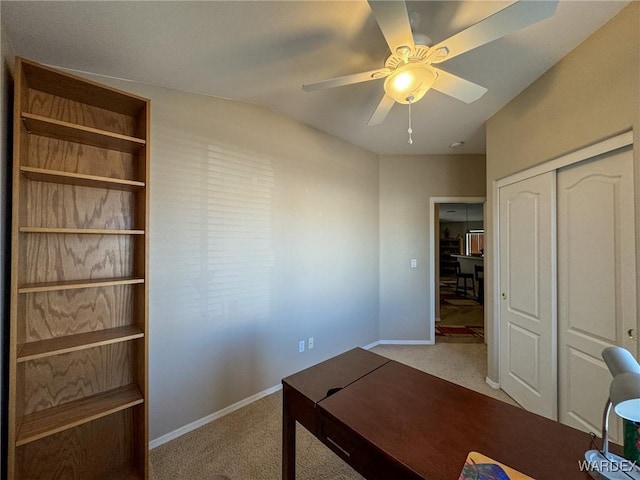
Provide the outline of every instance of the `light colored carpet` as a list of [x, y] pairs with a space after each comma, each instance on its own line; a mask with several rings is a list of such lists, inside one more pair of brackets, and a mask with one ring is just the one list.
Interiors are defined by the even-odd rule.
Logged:
[[435, 345], [417, 346], [383, 345], [375, 347], [372, 351], [431, 374], [513, 405], [518, 405], [515, 401], [501, 390], [492, 389], [485, 381], [487, 373], [487, 349], [485, 344], [467, 344], [444, 343]]
[[[281, 391], [262, 399], [151, 451], [151, 480], [274, 480], [281, 477]], [[486, 374], [486, 346], [482, 344], [440, 344], [432, 346], [376, 346], [372, 351], [509, 403], [516, 403], [503, 392], [490, 388], [484, 381]], [[297, 479], [342, 480], [362, 478], [302, 427], [298, 426], [297, 435]]]
[[[151, 451], [151, 479], [156, 480], [273, 480], [281, 478], [281, 391], [262, 399]], [[298, 425], [297, 434], [297, 478], [325, 480], [359, 479], [362, 478], [302, 427]]]

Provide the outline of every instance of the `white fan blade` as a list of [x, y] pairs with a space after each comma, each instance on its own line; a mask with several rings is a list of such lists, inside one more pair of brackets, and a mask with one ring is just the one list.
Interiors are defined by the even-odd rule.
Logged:
[[371, 116], [368, 122], [368, 126], [377, 125], [383, 122], [390, 110], [393, 106], [395, 102], [392, 98], [387, 95], [385, 95], [374, 112]]
[[407, 46], [413, 49], [415, 45], [405, 2], [397, 0], [393, 1], [389, 1], [369, 0], [369, 5], [384, 36], [392, 53], [396, 53], [397, 48], [403, 46]]
[[440, 50], [447, 54], [434, 59], [433, 63], [438, 63], [447, 60], [516, 31], [553, 15], [557, 6], [557, 0], [533, 1], [526, 1], [520, 0], [510, 5], [472, 26], [432, 47], [433, 51]]
[[432, 88], [469, 104], [477, 100], [487, 92], [487, 88], [481, 86], [440, 69], [434, 68], [438, 76], [432, 87]]
[[383, 68], [366, 72], [359, 73], [335, 78], [303, 85], [303, 89], [308, 92], [316, 90], [337, 87], [387, 77], [391, 71], [387, 68]]

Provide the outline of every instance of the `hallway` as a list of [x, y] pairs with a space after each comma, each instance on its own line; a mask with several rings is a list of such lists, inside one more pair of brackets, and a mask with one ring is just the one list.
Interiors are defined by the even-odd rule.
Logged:
[[436, 277], [435, 339], [437, 343], [484, 343], [484, 309], [482, 303], [483, 287], [484, 219], [483, 204], [476, 201], [472, 203], [439, 203], [435, 204], [436, 226]]

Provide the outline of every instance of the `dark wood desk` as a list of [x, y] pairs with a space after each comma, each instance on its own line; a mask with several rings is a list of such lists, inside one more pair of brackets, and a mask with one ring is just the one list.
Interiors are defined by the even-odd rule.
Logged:
[[[585, 480], [590, 478], [586, 472], [580, 472], [578, 463], [590, 445], [589, 435], [579, 431], [364, 350], [357, 348], [283, 379], [283, 438], [282, 465], [283, 479], [295, 480], [295, 421], [299, 422], [341, 458], [367, 479], [406, 479], [457, 480], [468, 453], [477, 451], [538, 480]], [[328, 390], [339, 388], [334, 394], [327, 395]]]

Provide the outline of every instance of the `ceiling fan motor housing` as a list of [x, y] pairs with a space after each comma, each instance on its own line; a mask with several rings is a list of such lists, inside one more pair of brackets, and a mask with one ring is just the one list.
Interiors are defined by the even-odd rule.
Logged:
[[385, 67], [394, 70], [404, 64], [409, 63], [421, 62], [425, 62], [428, 56], [429, 51], [429, 47], [421, 45], [415, 45], [414, 49], [409, 49], [409, 53], [405, 56], [400, 55], [396, 53], [389, 56], [385, 62]]

